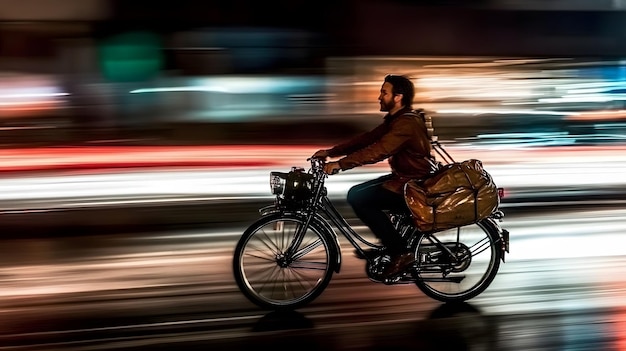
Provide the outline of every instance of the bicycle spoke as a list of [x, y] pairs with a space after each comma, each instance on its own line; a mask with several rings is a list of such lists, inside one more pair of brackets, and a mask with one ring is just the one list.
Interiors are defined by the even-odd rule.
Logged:
[[[304, 304], [313, 299], [323, 291], [330, 280], [333, 271], [329, 254], [329, 242], [313, 225], [300, 233], [297, 228], [303, 228], [304, 221], [297, 217], [283, 217], [277, 214], [273, 217], [268, 217], [267, 221], [259, 220], [258, 227], [251, 227], [240, 242], [234, 262], [240, 264], [234, 266], [237, 283], [252, 301], [262, 306], [295, 306]], [[299, 246], [292, 254], [286, 251], [296, 239], [301, 241]], [[303, 237], [295, 238], [297, 232]]]
[[276, 243], [274, 239], [270, 238], [268, 234], [263, 229], [263, 234], [262, 234], [265, 239], [264, 241], [263, 238], [257, 238], [257, 241], [259, 241], [265, 245], [271, 251], [275, 253], [282, 252], [282, 248], [286, 247], [285, 246], [279, 247]]
[[[426, 234], [420, 239], [426, 249], [422, 250], [424, 255], [418, 267], [416, 284], [426, 294], [441, 301], [449, 301], [464, 300], [480, 293], [492, 280], [499, 265], [498, 256], [498, 246], [495, 239], [497, 236], [490, 234], [489, 227], [477, 223], [449, 231], [432, 234], [432, 239]], [[437, 246], [443, 245], [452, 252], [453, 256], [446, 258], [449, 254], [442, 247], [440, 250], [430, 249], [433, 245]]]
[[299, 259], [307, 254], [312, 252], [314, 250], [322, 245], [322, 240], [318, 239], [313, 242], [309, 244], [306, 245], [298, 250], [292, 257], [295, 260]]
[[291, 268], [296, 269], [318, 270], [324, 271], [328, 265], [327, 262], [310, 262], [294, 261], [290, 266]]
[[275, 261], [276, 259], [276, 254], [278, 253], [264, 251], [255, 246], [251, 244], [254, 253], [250, 252], [246, 252], [246, 256], [253, 257], [263, 260], [271, 261]]
[[489, 243], [489, 238], [485, 237], [480, 241], [476, 243], [470, 247], [470, 251], [472, 256], [475, 256], [479, 254], [488, 249], [489, 249], [490, 241]]

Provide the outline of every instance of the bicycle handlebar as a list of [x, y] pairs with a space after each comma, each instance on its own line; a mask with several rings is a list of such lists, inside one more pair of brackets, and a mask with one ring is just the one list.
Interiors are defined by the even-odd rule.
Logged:
[[314, 174], [324, 173], [324, 167], [325, 163], [326, 163], [324, 158], [319, 158], [311, 157], [306, 160], [311, 162], [311, 169]]

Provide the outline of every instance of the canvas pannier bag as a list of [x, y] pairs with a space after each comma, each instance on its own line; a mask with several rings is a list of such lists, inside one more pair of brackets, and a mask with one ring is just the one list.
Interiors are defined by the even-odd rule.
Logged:
[[481, 160], [472, 159], [461, 162], [455, 162], [444, 165], [431, 177], [423, 181], [413, 180], [405, 184], [404, 191], [405, 200], [413, 216], [415, 223], [420, 231], [427, 232], [444, 230], [477, 222], [493, 213], [498, 208], [500, 200], [497, 187], [489, 174], [483, 168]]

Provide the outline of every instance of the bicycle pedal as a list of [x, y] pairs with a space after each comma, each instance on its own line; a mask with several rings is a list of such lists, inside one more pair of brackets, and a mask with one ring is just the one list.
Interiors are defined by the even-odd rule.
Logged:
[[388, 277], [383, 279], [382, 282], [386, 285], [393, 285], [400, 281], [400, 277], [399, 276], [395, 276], [393, 277]]
[[411, 283], [412, 281], [410, 277], [408, 277], [406, 272], [403, 272], [396, 275], [389, 277], [383, 278], [382, 281], [385, 285], [406, 284]]

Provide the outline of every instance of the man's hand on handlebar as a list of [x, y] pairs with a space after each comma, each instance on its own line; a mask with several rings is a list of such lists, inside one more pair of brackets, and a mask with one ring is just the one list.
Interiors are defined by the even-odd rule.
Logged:
[[338, 162], [334, 161], [333, 162], [329, 162], [325, 164], [324, 165], [324, 172], [329, 175], [333, 175], [338, 173], [341, 169], [341, 168]]
[[325, 160], [328, 158], [329, 154], [328, 150], [322, 149], [317, 151], [310, 157], [312, 158], [316, 158], [320, 159]]
[[[328, 162], [323, 164], [323, 170], [325, 174], [329, 175], [333, 175], [338, 173], [341, 169], [341, 168], [338, 162], [334, 161], [332, 162]], [[320, 149], [313, 154], [310, 159], [319, 159], [325, 162], [329, 156], [329, 151], [326, 149]]]

